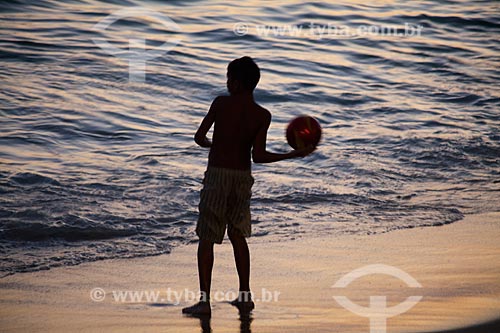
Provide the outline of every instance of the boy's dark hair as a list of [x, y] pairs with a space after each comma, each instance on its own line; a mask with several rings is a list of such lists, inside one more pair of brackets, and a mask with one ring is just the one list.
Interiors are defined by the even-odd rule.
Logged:
[[244, 87], [252, 91], [254, 90], [258, 83], [260, 78], [260, 69], [251, 57], [245, 56], [244, 57], [236, 59], [230, 62], [227, 69], [229, 75], [230, 74], [232, 79], [238, 80]]

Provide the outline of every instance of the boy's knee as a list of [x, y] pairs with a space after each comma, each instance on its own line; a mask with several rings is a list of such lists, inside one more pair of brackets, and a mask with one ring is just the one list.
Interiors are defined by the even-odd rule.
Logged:
[[228, 236], [230, 239], [231, 240], [237, 240], [245, 237], [236, 229], [232, 228], [231, 228], [229, 229], [228, 230]]
[[204, 250], [208, 250], [213, 249], [214, 243], [212, 241], [208, 240], [200, 239], [198, 245], [198, 249], [203, 251]]

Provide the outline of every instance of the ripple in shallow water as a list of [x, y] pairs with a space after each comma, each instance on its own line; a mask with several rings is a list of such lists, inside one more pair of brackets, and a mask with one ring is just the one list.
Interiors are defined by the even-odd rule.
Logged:
[[[270, 240], [314, 234], [360, 233], [365, 234], [454, 222], [467, 213], [497, 210], [500, 172], [498, 65], [498, 11], [493, 2], [452, 1], [444, 3], [400, 2], [334, 4], [330, 3], [289, 1], [283, 4], [256, 1], [240, 5], [216, 1], [147, 3], [179, 24], [181, 43], [172, 51], [147, 63], [146, 83], [128, 82], [128, 63], [103, 52], [91, 39], [104, 36], [120, 47], [128, 47], [130, 36], [144, 36], [153, 48], [173, 34], [152, 21], [123, 20], [104, 35], [91, 28], [109, 13], [135, 4], [128, 1], [11, 1], [1, 5], [0, 50], [0, 127], [0, 220], [2, 257], [0, 268], [5, 273], [40, 269], [114, 257], [128, 257], [166, 253], [175, 245], [193, 241], [198, 197], [208, 152], [194, 145], [192, 136], [215, 95], [224, 93], [227, 62], [246, 53], [255, 58], [263, 70], [255, 98], [274, 113], [267, 144], [272, 151], [288, 151], [283, 132], [288, 121], [301, 113], [316, 116], [325, 131], [319, 151], [307, 158], [254, 167], [253, 223], [254, 235]], [[256, 35], [255, 24], [292, 24], [306, 29], [310, 23], [348, 26], [393, 24], [403, 28], [405, 23], [424, 26], [421, 37], [369, 36], [315, 38], [303, 36]], [[236, 22], [248, 22], [252, 28], [247, 36], [236, 36], [232, 30]]]

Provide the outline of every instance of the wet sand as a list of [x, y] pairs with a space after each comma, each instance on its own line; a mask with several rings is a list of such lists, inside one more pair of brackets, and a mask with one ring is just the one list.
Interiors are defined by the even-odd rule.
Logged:
[[[355, 314], [342, 307], [332, 296], [344, 296], [363, 307], [369, 306], [370, 296], [387, 296], [387, 307], [396, 306], [410, 296], [424, 296], [419, 302], [405, 313], [386, 319], [387, 332], [432, 332], [475, 326], [461, 332], [486, 332], [477, 325], [500, 317], [500, 213], [467, 216], [464, 220], [444, 226], [400, 230], [378, 235], [362, 236], [318, 237], [306, 236], [295, 241], [268, 242], [263, 238], [249, 239], [252, 261], [251, 285], [256, 299], [256, 308], [249, 317], [240, 317], [237, 310], [225, 301], [233, 296], [237, 281], [230, 243], [226, 241], [215, 249], [215, 261], [212, 288], [212, 317], [208, 319], [191, 318], [181, 315], [182, 307], [191, 304], [184, 290], [197, 291], [196, 244], [176, 248], [171, 254], [154, 257], [103, 261], [37, 272], [11, 275], [0, 280], [0, 326], [2, 332], [105, 332], [197, 332], [211, 328], [215, 332], [369, 332], [369, 319]], [[354, 280], [344, 288], [331, 288], [345, 274], [368, 265], [385, 265], [394, 267], [407, 273], [420, 284], [421, 288], [408, 287], [406, 282], [384, 274], [372, 274]], [[149, 291], [151, 297], [148, 301], [144, 293], [141, 301], [116, 301], [112, 291], [133, 291]], [[103, 288], [104, 300], [95, 302], [90, 298], [93, 288]], [[103, 297], [97, 289], [93, 298]], [[176, 302], [175, 296], [182, 298], [180, 304]]]

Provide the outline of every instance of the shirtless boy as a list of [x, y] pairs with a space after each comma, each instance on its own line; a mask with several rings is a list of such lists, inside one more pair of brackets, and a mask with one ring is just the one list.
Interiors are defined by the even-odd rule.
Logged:
[[[200, 292], [201, 297], [199, 302], [182, 310], [184, 314], [199, 315], [211, 315], [210, 298], [211, 277], [214, 257], [213, 252], [214, 242], [221, 245], [227, 225], [228, 235], [233, 247], [235, 262], [239, 278], [239, 296], [231, 303], [241, 309], [252, 310], [254, 306], [251, 296], [249, 283], [250, 269], [250, 255], [246, 240], [251, 234], [250, 209], [251, 188], [254, 180], [251, 174], [251, 157], [255, 163], [269, 163], [296, 157], [303, 157], [311, 153], [315, 148], [311, 146], [285, 153], [274, 153], [266, 151], [267, 132], [271, 122], [271, 115], [269, 111], [260, 106], [254, 101], [253, 92], [260, 78], [260, 69], [250, 57], [242, 57], [229, 63], [227, 70], [227, 86], [230, 96], [220, 96], [215, 99], [195, 135], [195, 141], [200, 147], [210, 148], [207, 169], [204, 176], [199, 205], [199, 216], [196, 230], [199, 240], [197, 256]], [[205, 136], [215, 122], [212, 141]]]

